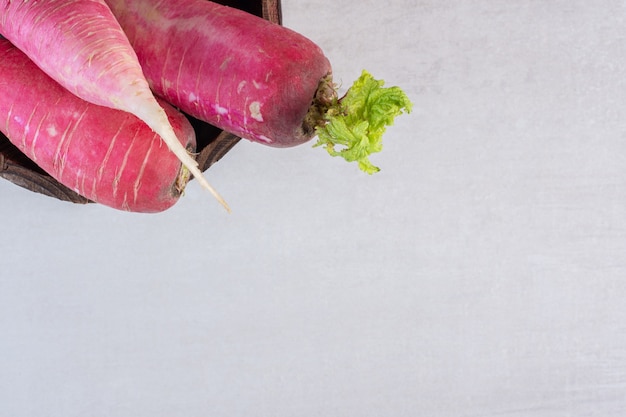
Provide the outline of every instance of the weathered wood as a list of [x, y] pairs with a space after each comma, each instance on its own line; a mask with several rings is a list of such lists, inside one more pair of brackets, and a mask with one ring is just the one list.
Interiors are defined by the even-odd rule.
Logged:
[[278, 24], [282, 24], [282, 13], [281, 0], [263, 0], [262, 3], [262, 14], [263, 18]]

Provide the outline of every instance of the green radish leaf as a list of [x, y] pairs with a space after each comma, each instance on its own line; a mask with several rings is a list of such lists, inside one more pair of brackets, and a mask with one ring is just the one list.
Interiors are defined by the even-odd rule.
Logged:
[[393, 124], [395, 118], [405, 112], [410, 113], [412, 104], [405, 93], [398, 87], [383, 88], [384, 81], [375, 79], [365, 70], [343, 97], [331, 105], [325, 115], [325, 124], [316, 128], [318, 140], [314, 146], [324, 146], [330, 155], [343, 157], [347, 162], [357, 162], [360, 169], [367, 173], [372, 174], [381, 170], [369, 161], [370, 154], [382, 151], [382, 137], [387, 127]]

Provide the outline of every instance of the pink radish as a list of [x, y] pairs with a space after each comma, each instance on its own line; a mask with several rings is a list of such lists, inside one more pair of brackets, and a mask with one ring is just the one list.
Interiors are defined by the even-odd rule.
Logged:
[[195, 161], [178, 141], [165, 113], [151, 92], [143, 74], [135, 53], [115, 18], [103, 0], [0, 0], [0, 33], [26, 54], [45, 72], [63, 86], [81, 98], [92, 103], [126, 111], [132, 113], [152, 128], [204, 187], [208, 189], [227, 207], [221, 198], [203, 177]]
[[[151, 87], [156, 93], [188, 114], [242, 137], [272, 146], [282, 147], [302, 144], [318, 134], [318, 145], [324, 145], [331, 155], [339, 155], [350, 161], [358, 161], [361, 168], [370, 173], [377, 170], [368, 160], [369, 153], [380, 151], [382, 133], [398, 114], [410, 110], [411, 104], [405, 94], [396, 87], [383, 89], [381, 83], [364, 72], [345, 97], [339, 99], [332, 81], [331, 66], [321, 49], [309, 39], [291, 30], [242, 11], [205, 0], [105, 0], [120, 23], [136, 53]], [[336, 145], [344, 149], [335, 150]]]
[[[0, 131], [25, 154], [58, 181], [90, 200], [118, 209], [139, 212], [161, 212], [176, 203], [189, 177], [188, 172], [177, 158], [145, 123], [129, 113], [89, 103], [72, 94], [44, 73], [25, 55], [6, 40], [0, 39]], [[165, 103], [161, 102], [183, 148], [195, 151], [195, 134], [186, 117]]]
[[117, 18], [138, 55], [146, 76], [155, 92], [188, 114], [243, 137], [276, 146], [287, 146], [299, 144], [312, 138], [313, 129], [303, 123], [321, 79], [331, 73], [331, 66], [321, 50], [311, 41], [286, 28], [240, 10], [204, 0], [105, 0]]
[[136, 51], [145, 74], [155, 92], [188, 114], [243, 137], [275, 146], [296, 145], [312, 138], [313, 128], [302, 124], [321, 79], [331, 73], [330, 64], [319, 47], [309, 40], [288, 29], [240, 10], [204, 0], [174, 0], [165, 2], [153, 0], [105, 0], [117, 18]]

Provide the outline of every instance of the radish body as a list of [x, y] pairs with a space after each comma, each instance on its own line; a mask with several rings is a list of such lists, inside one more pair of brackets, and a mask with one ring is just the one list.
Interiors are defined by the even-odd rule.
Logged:
[[171, 103], [193, 116], [244, 138], [279, 147], [298, 145], [313, 138], [317, 114], [311, 119], [312, 103], [322, 80], [330, 78], [331, 66], [320, 48], [314, 43], [298, 33], [245, 12], [205, 0], [106, 0], [135, 50], [152, 89]]
[[103, 0], [0, 0], [0, 33], [23, 52], [51, 77], [67, 89], [81, 98], [92, 103], [126, 111], [135, 115], [159, 134], [170, 149], [187, 167], [203, 186], [216, 194], [203, 177], [195, 161], [178, 141], [165, 113], [150, 90], [134, 51], [119, 24]]
[[[157, 212], [165, 210], [176, 203], [188, 178], [178, 158], [163, 145], [159, 136], [140, 120], [129, 113], [88, 103], [69, 92], [38, 68], [27, 56], [6, 40], [0, 39], [0, 130], [25, 154], [58, 181], [90, 200], [118, 209], [139, 212]], [[187, 119], [180, 113], [165, 103], [161, 103], [184, 149], [195, 150], [195, 134]]]

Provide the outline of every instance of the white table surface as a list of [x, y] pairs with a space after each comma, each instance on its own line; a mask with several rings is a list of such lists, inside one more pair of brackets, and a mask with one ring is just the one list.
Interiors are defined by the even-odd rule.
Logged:
[[614, 417], [626, 415], [626, 4], [622, 1], [540, 0], [514, 1], [480, 0], [303, 1], [283, 0], [284, 24], [314, 39], [333, 61], [335, 76], [347, 88], [364, 67], [390, 84], [403, 86], [416, 105], [412, 115], [400, 117], [385, 137], [385, 150], [372, 158], [383, 170], [370, 177], [308, 145], [279, 151], [243, 141], [209, 172], [209, 179], [229, 201], [234, 211], [229, 216], [194, 182], [177, 206], [158, 216], [129, 214], [98, 206], [74, 206], [28, 192], [0, 180], [0, 254], [0, 417], [170, 417], [417, 416], [440, 417]]

